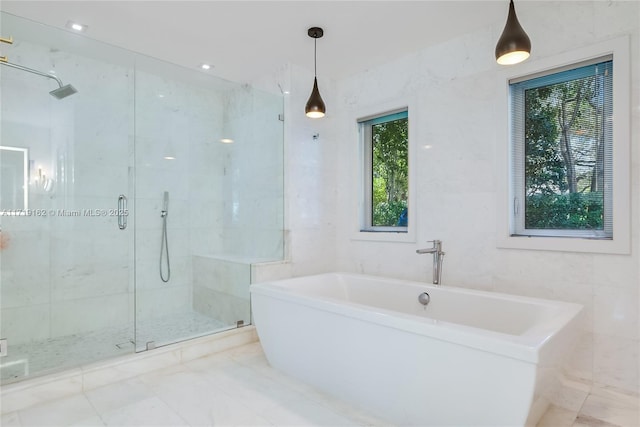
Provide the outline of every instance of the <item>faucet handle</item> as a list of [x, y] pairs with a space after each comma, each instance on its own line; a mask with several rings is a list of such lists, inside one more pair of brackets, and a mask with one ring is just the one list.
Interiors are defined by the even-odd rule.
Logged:
[[434, 240], [427, 241], [433, 244], [433, 249], [437, 251], [438, 253], [442, 253], [442, 241], [438, 239], [434, 239]]

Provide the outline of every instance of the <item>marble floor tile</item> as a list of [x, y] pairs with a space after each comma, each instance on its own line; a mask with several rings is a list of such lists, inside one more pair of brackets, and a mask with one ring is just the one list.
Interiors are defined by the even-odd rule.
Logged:
[[592, 394], [617, 400], [618, 401], [626, 406], [640, 407], [640, 395], [629, 391], [613, 387], [596, 384], [592, 390]]
[[[252, 343], [208, 356], [162, 368], [105, 386], [78, 393], [66, 398], [54, 400], [2, 416], [2, 426], [30, 427], [53, 426], [310, 426], [367, 426], [386, 427], [392, 424], [371, 416], [368, 411], [351, 405], [273, 369], [267, 362], [259, 343]], [[638, 396], [609, 387], [597, 386], [580, 381], [568, 380], [563, 383], [564, 389], [539, 422], [538, 427], [640, 427]]]
[[106, 426], [170, 426], [174, 427], [190, 425], [183, 419], [164, 402], [159, 397], [151, 397], [119, 408], [99, 415]]
[[235, 397], [230, 397], [223, 391], [213, 387], [205, 381], [199, 383], [195, 382], [190, 385], [160, 392], [160, 396], [169, 406], [192, 426], [203, 426], [214, 425], [218, 426], [269, 425], [268, 421], [261, 417], [253, 410], [254, 406], [252, 402], [243, 403], [242, 399]]
[[583, 380], [568, 378], [564, 377], [560, 382], [558, 390], [552, 401], [554, 405], [577, 413], [583, 405], [587, 397], [590, 393], [592, 389], [592, 384]]
[[578, 412], [554, 405], [550, 405], [547, 411], [538, 422], [537, 427], [561, 427], [565, 426], [569, 427], [572, 426], [578, 414]]
[[86, 419], [81, 420], [74, 423], [69, 426], [70, 427], [103, 427], [106, 425], [103, 421], [99, 416], [95, 415]]
[[330, 409], [354, 421], [359, 425], [370, 426], [389, 426], [392, 424], [387, 421], [370, 415], [370, 411], [356, 407], [351, 404], [339, 399], [311, 386], [286, 375], [274, 369], [267, 365], [266, 369], [259, 367], [258, 369], [281, 386], [298, 396], [302, 396], [314, 402]]
[[132, 379], [119, 382], [84, 392], [92, 406], [100, 413], [105, 413], [152, 397], [156, 397], [155, 393], [145, 384], [138, 378], [132, 378]]
[[287, 406], [273, 406], [259, 414], [276, 426], [330, 426], [334, 427], [341, 426], [360, 426], [357, 422], [342, 415], [324, 406], [304, 397], [300, 397], [295, 400], [287, 402]]
[[609, 424], [626, 427], [640, 426], [640, 414], [638, 406], [631, 405], [623, 400], [610, 397], [606, 397], [594, 394], [590, 394], [585, 401], [583, 406], [580, 411], [577, 421], [582, 422], [581, 417], [585, 419], [590, 418], [603, 421]]
[[99, 416], [84, 394], [77, 394], [71, 396], [40, 404], [24, 410], [19, 411], [20, 422], [25, 426], [56, 426], [56, 427], [73, 425], [81, 421]]
[[203, 377], [212, 385], [222, 390], [229, 395], [251, 405], [251, 408], [260, 412], [273, 406], [286, 405], [288, 401], [298, 398], [299, 394], [294, 390], [268, 377], [256, 373], [256, 371], [244, 366], [238, 365], [235, 369], [215, 372], [204, 372]]
[[21, 427], [22, 424], [21, 424], [18, 412], [16, 411], [17, 412], [12, 412], [4, 414], [1, 415], [0, 420], [0, 426], [5, 427]]

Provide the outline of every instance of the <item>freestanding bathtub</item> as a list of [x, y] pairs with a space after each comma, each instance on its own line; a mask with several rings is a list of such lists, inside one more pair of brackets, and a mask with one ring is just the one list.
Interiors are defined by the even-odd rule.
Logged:
[[[578, 317], [582, 305], [457, 288], [355, 274], [331, 273], [251, 285], [254, 322], [267, 359], [273, 367], [398, 425], [441, 426], [512, 426], [535, 425], [552, 397], [554, 379], [579, 330]], [[417, 300], [423, 291], [429, 293], [430, 301], [426, 307]]]

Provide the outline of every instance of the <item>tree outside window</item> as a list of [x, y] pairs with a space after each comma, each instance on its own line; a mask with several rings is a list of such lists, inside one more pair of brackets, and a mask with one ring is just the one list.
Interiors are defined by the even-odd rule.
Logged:
[[403, 118], [396, 120], [372, 125], [372, 138], [373, 160], [372, 173], [373, 193], [372, 226], [407, 226], [408, 162], [408, 118]]
[[610, 221], [607, 205], [611, 197], [611, 162], [612, 60], [511, 84], [516, 117], [514, 121], [515, 141], [522, 141], [524, 148], [515, 150], [519, 155], [516, 173], [524, 174], [520, 181], [523, 188], [518, 191], [524, 199], [523, 230], [574, 230], [606, 232]]
[[383, 232], [406, 233], [408, 229], [409, 156], [409, 142], [408, 111], [403, 109], [398, 111], [386, 113], [357, 121], [359, 125], [363, 152], [363, 209], [361, 221], [361, 231], [372, 232]]

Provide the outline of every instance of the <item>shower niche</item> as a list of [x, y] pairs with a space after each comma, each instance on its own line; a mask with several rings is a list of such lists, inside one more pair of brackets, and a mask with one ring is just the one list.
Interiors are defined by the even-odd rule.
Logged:
[[[55, 76], [77, 92], [60, 99], [49, 94], [60, 87], [57, 80], [12, 67], [0, 67], [0, 160], [3, 166], [0, 226], [0, 339], [6, 339], [7, 356], [0, 356], [0, 372], [2, 384], [157, 347], [250, 324], [249, 292], [251, 262], [283, 258], [283, 162], [282, 97], [144, 56], [4, 13], [0, 14], [3, 33], [11, 33], [15, 44], [3, 48], [12, 63]], [[24, 206], [22, 215], [7, 215], [9, 208]], [[9, 147], [24, 149], [21, 161]], [[12, 176], [5, 178], [5, 165], [13, 165]]]

